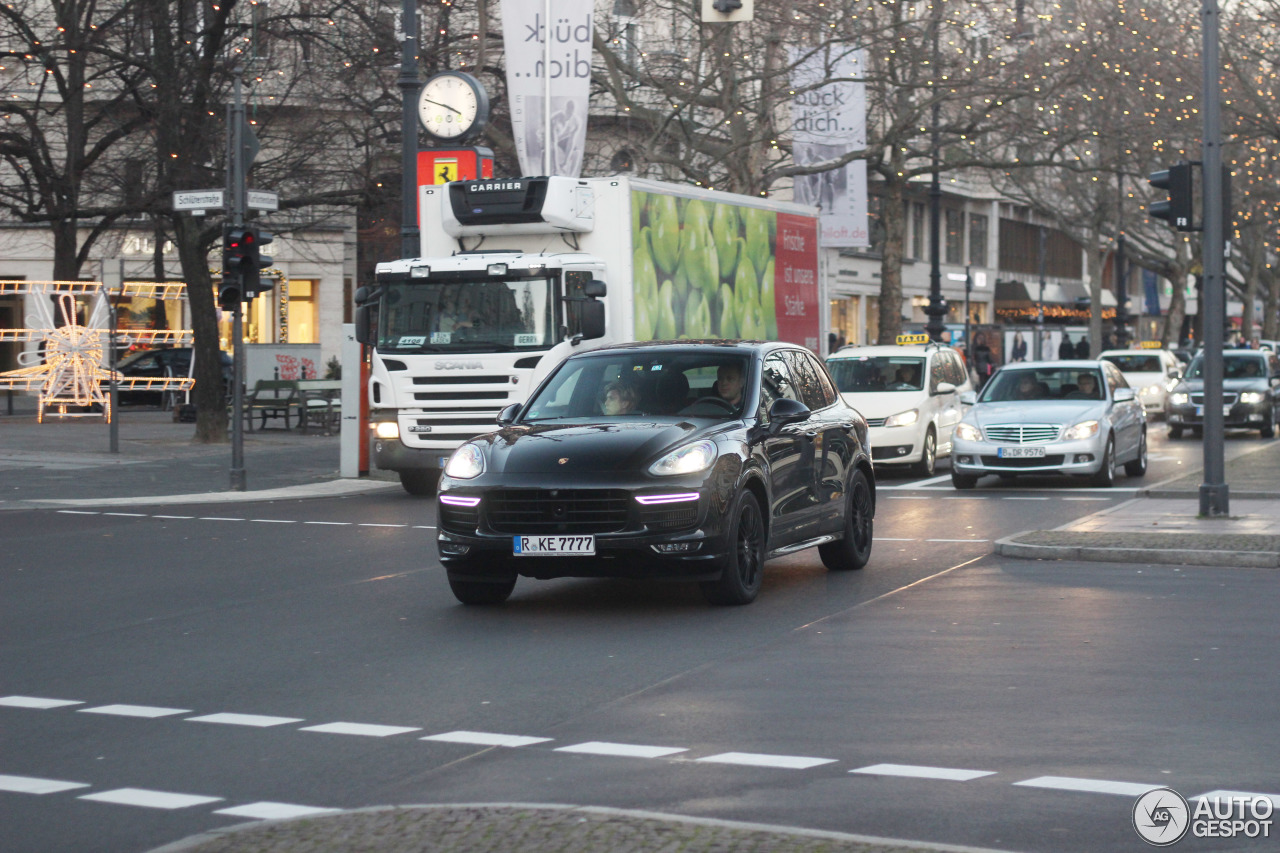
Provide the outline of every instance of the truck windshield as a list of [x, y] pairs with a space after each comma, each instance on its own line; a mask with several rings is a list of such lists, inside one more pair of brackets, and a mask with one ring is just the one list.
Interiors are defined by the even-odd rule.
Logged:
[[546, 349], [553, 345], [555, 324], [552, 280], [545, 277], [506, 280], [482, 277], [471, 281], [383, 280], [377, 346], [380, 352], [483, 352]]

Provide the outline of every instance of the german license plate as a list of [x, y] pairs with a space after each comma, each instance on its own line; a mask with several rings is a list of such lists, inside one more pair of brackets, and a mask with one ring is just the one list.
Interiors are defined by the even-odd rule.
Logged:
[[594, 536], [572, 536], [545, 535], [541, 536], [513, 536], [513, 556], [592, 556], [596, 554]]
[[1039, 458], [1045, 456], [1045, 448], [1041, 446], [1034, 446], [1032, 447], [1001, 447], [997, 449], [997, 456], [1000, 458]]
[[451, 457], [449, 456], [438, 456], [438, 462], [439, 466], [442, 470], [446, 467], [448, 462]]
[[[1198, 404], [1195, 408], [1195, 415], [1202, 418], [1204, 414], [1204, 407]], [[1224, 418], [1230, 416], [1232, 406], [1226, 403], [1223, 407]]]

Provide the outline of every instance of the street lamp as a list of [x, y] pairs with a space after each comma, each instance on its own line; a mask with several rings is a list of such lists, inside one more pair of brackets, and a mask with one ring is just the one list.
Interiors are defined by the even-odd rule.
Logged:
[[[945, 329], [943, 318], [947, 311], [941, 290], [940, 249], [941, 213], [941, 195], [939, 157], [940, 143], [939, 139], [940, 103], [938, 99], [937, 78], [940, 60], [938, 34], [940, 18], [935, 14], [933, 25], [931, 71], [934, 76], [934, 85], [930, 90], [934, 100], [932, 108], [930, 208], [930, 279], [929, 304], [923, 309], [928, 319], [925, 329], [932, 341], [941, 341]], [[935, 8], [940, 9], [940, 2]]]

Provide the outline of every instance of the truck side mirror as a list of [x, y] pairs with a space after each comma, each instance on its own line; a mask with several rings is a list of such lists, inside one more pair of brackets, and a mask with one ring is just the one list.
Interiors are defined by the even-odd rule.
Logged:
[[358, 306], [363, 304], [369, 301], [372, 294], [372, 289], [367, 286], [361, 286], [355, 291], [353, 299], [354, 303]]
[[358, 299], [354, 317], [355, 337], [359, 343], [367, 345], [373, 343], [372, 320], [374, 316], [374, 305], [368, 304], [360, 304]]
[[598, 279], [592, 279], [583, 286], [583, 295], [589, 298], [600, 298], [607, 295], [607, 283]]
[[587, 340], [598, 339], [605, 336], [605, 304], [592, 298], [582, 303], [581, 322], [581, 338]]

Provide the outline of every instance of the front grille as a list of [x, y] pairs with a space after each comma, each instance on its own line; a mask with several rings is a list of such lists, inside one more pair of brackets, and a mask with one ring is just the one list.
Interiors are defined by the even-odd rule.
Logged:
[[442, 529], [452, 532], [474, 534], [478, 526], [479, 520], [479, 507], [465, 507], [446, 504], [441, 503], [439, 507], [439, 522]]
[[423, 377], [414, 377], [412, 382], [416, 385], [453, 385], [512, 384], [510, 375], [476, 375], [444, 376], [432, 375]]
[[672, 531], [694, 526], [698, 519], [698, 502], [690, 502], [677, 508], [650, 508], [643, 511], [641, 517], [642, 523], [651, 530]]
[[413, 393], [413, 399], [420, 401], [480, 400], [506, 400], [509, 395], [504, 391], [471, 391], [467, 392]]
[[1019, 443], [1045, 443], [1057, 439], [1062, 426], [1051, 424], [1015, 424], [1011, 425], [994, 425], [985, 427], [984, 431], [988, 441]]
[[1065, 456], [1061, 454], [1055, 454], [1037, 458], [1004, 458], [986, 455], [980, 457], [984, 466], [990, 468], [1033, 468], [1062, 466]]
[[883, 427], [887, 418], [868, 418], [866, 419], [868, 427]]
[[[1222, 403], [1225, 405], [1233, 405], [1237, 400], [1237, 393], [1229, 392], [1224, 391], [1222, 394]], [[1203, 405], [1204, 401], [1204, 394], [1201, 392], [1190, 394], [1191, 403], [1198, 405]]]
[[561, 533], [566, 534], [595, 534], [621, 531], [627, 526], [631, 494], [623, 490], [583, 489], [527, 490], [496, 490], [486, 496], [488, 525], [496, 532], [526, 535]]

